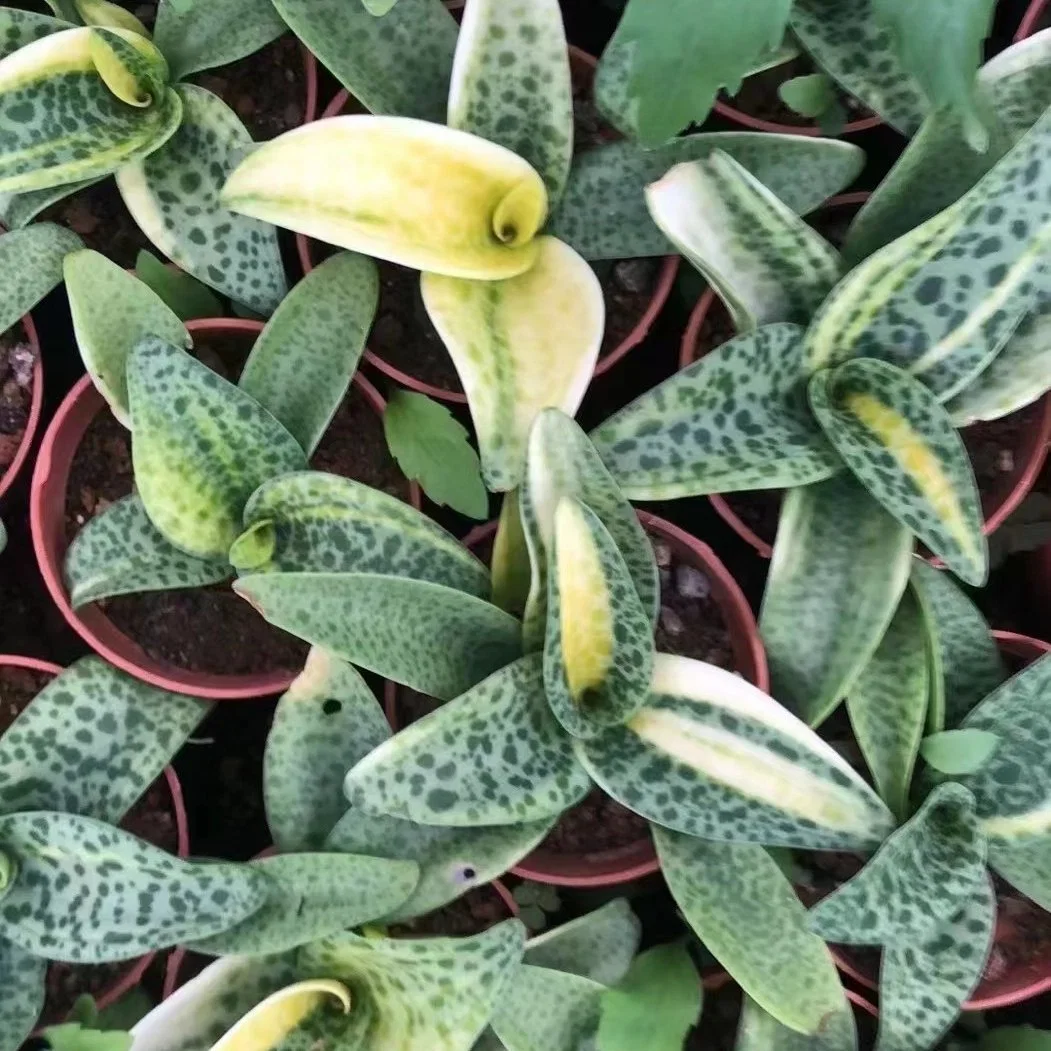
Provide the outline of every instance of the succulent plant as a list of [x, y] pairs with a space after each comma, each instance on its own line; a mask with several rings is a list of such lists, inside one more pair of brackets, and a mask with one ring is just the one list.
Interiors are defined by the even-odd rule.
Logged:
[[247, 536], [243, 515], [261, 486], [302, 472], [345, 394], [358, 361], [377, 301], [378, 281], [372, 261], [346, 252], [331, 258], [305, 278], [282, 303], [256, 341], [236, 386], [187, 353], [191, 340], [183, 324], [145, 284], [93, 251], [69, 254], [64, 268], [77, 342], [89, 373], [119, 420], [132, 429], [132, 456], [137, 493], [118, 501], [91, 520], [76, 537], [67, 555], [65, 574], [74, 606], [128, 592], [206, 585], [230, 578], [234, 564], [259, 565], [267, 525], [253, 516]]
[[573, 414], [583, 397], [601, 345], [605, 315], [601, 287], [586, 260], [665, 255], [670, 245], [644, 212], [643, 185], [675, 163], [725, 149], [779, 191], [793, 208], [806, 212], [853, 178], [860, 166], [861, 153], [846, 144], [740, 133], [690, 136], [651, 152], [625, 141], [574, 154], [573, 101], [566, 39], [557, 0], [521, 4], [474, 0], [466, 7], [460, 34], [439, 0], [403, 0], [379, 19], [360, 6], [310, 0], [277, 0], [288, 23], [375, 115], [335, 117], [282, 136], [247, 158], [231, 175], [221, 195], [226, 208], [420, 271], [424, 303], [460, 375], [478, 435], [485, 483], [492, 491], [509, 491], [520, 483], [529, 428], [538, 410], [552, 406]]
[[152, 37], [130, 11], [104, 0], [54, 0], [56, 18], [8, 8], [0, 8], [0, 101], [4, 117], [0, 130], [3, 158], [0, 168], [0, 217], [8, 228], [22, 227], [48, 206], [112, 174], [134, 220], [157, 248], [187, 271], [236, 301], [266, 316], [273, 312], [288, 290], [274, 228], [225, 210], [217, 199], [221, 184], [254, 142], [236, 114], [212, 92], [184, 80], [188, 75], [247, 56], [288, 30], [268, 0], [216, 0], [160, 4]]

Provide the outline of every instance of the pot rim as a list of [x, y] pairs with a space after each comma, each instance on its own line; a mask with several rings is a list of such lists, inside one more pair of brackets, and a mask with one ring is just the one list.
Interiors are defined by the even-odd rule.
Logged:
[[1013, 39], [1015, 44], [1035, 34], [1037, 24], [1051, 0], [1031, 0], [1017, 31]]
[[[717, 99], [713, 104], [713, 110], [726, 119], [750, 130], [776, 134], [788, 134], [812, 137], [823, 137], [823, 132], [817, 124], [801, 125], [793, 125], [770, 121], [750, 115], [729, 103]], [[879, 116], [874, 115], [849, 121], [840, 132], [840, 136], [853, 135], [883, 126], [884, 122]]]

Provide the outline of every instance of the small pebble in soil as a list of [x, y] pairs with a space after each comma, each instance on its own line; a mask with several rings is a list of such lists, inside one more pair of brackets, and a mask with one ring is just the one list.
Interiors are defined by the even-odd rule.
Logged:
[[675, 586], [679, 595], [688, 598], [703, 599], [708, 597], [711, 591], [711, 585], [707, 575], [695, 567], [681, 563], [675, 570]]
[[656, 563], [660, 567], [667, 567], [671, 565], [672, 559], [672, 552], [670, 546], [666, 543], [660, 540], [652, 540], [652, 546]]
[[683, 620], [675, 610], [667, 606], [662, 606], [660, 610], [660, 626], [670, 635], [677, 636], [683, 634], [685, 627]]
[[655, 273], [655, 264], [652, 259], [644, 258], [630, 258], [616, 262], [613, 267], [613, 278], [616, 284], [625, 291], [636, 294], [641, 294], [649, 291], [653, 284]]

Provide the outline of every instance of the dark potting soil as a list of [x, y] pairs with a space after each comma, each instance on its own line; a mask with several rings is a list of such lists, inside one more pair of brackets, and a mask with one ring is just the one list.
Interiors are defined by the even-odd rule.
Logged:
[[595, 788], [586, 798], [565, 812], [537, 849], [560, 855], [588, 855], [621, 849], [649, 837], [649, 824], [647, 820], [619, 804], [599, 788]]
[[742, 992], [736, 984], [731, 983], [712, 995], [705, 995], [699, 1024], [688, 1034], [684, 1051], [734, 1051], [742, 1003]]
[[54, 677], [49, 674], [21, 668], [2, 666], [0, 670], [0, 736], [5, 732], [38, 692]]
[[140, 229], [125, 205], [113, 178], [107, 178], [51, 205], [40, 214], [39, 220], [55, 222], [68, 228], [81, 237], [87, 247], [99, 252], [124, 268], [134, 267], [139, 251], [144, 249], [156, 252], [149, 240]]
[[25, 329], [18, 322], [0, 337], [0, 477], [13, 461], [20, 448], [30, 416], [34, 382], [34, 368], [37, 356], [35, 349], [26, 337]]
[[481, 933], [511, 916], [508, 906], [491, 886], [484, 885], [472, 889], [458, 899], [435, 911], [407, 922], [392, 925], [389, 929], [389, 936], [403, 938], [436, 937], [467, 937]]
[[723, 498], [733, 511], [758, 538], [773, 546], [776, 535], [783, 495], [782, 490], [757, 490], [722, 494]]
[[1014, 473], [1023, 466], [1019, 458], [1027, 432], [1036, 427], [1042, 411], [1041, 403], [1037, 403], [997, 420], [973, 424], [960, 432], [968, 451], [978, 484], [984, 508], [987, 514], [1001, 502], [1005, 494], [1005, 487], [1013, 481]]

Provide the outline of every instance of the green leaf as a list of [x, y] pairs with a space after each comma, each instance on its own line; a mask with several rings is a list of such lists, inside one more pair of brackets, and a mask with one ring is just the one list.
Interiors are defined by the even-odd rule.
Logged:
[[130, 1051], [133, 1037], [126, 1031], [112, 1030], [104, 1031], [81, 1025], [78, 1021], [50, 1026], [43, 1030], [43, 1036], [52, 1051]]
[[850, 1004], [845, 1002], [842, 1008], [828, 1018], [817, 1035], [801, 1034], [783, 1025], [746, 995], [742, 1002], [741, 1015], [734, 1051], [856, 1051], [858, 1046], [854, 1012]]
[[883, 636], [907, 584], [913, 544], [911, 533], [892, 519], [846, 471], [826, 481], [789, 490], [784, 498], [760, 616], [760, 629], [770, 667], [772, 692], [811, 726], [820, 725], [849, 692]]
[[279, 700], [266, 743], [263, 770], [263, 791], [269, 830], [279, 851], [288, 852], [323, 849], [327, 837], [347, 810], [341, 786], [347, 769], [390, 736], [390, 728], [370, 689], [355, 669], [321, 648], [313, 647], [302, 671]]
[[907, 527], [967, 583], [982, 586], [988, 574], [988, 552], [977, 485], [965, 445], [941, 406], [926, 386], [896, 366], [876, 359], [858, 359], [814, 375], [808, 390], [810, 405], [825, 434], [856, 477], [893, 517]]
[[24, 316], [63, 280], [63, 260], [68, 252], [75, 252], [83, 246], [77, 235], [63, 227], [53, 223], [40, 223], [30, 228], [0, 234], [0, 269], [5, 275], [0, 298], [0, 332], [5, 332]]
[[392, 394], [384, 412], [384, 431], [389, 449], [408, 479], [418, 481], [431, 500], [475, 519], [484, 519], [488, 513], [488, 497], [482, 479], [478, 455], [470, 445], [469, 434], [446, 407], [421, 394], [398, 389]]
[[503, 874], [535, 849], [556, 823], [557, 816], [522, 824], [469, 828], [427, 826], [388, 816], [375, 816], [351, 807], [331, 832], [325, 845], [326, 849], [416, 862], [421, 870], [419, 880], [409, 898], [382, 920], [387, 923], [398, 923], [437, 910], [475, 887], [482, 886]]
[[126, 361], [134, 345], [147, 336], [153, 336], [188, 350], [193, 342], [181, 320], [149, 286], [98, 252], [87, 249], [68, 254], [62, 263], [78, 349], [95, 386], [106, 400], [118, 421], [128, 428], [131, 423], [126, 377]]
[[343, 659], [441, 700], [456, 697], [521, 655], [521, 623], [497, 607], [472, 595], [433, 583], [371, 573], [296, 573], [250, 575], [237, 581], [233, 587], [270, 622], [315, 645], [323, 646]]
[[182, 269], [224, 295], [267, 316], [274, 311], [288, 290], [274, 227], [234, 213], [223, 206], [218, 196], [226, 179], [252, 144], [251, 137], [234, 111], [213, 93], [192, 84], [181, 84], [175, 89], [182, 102], [183, 116], [178, 130], [160, 149], [119, 169], [116, 180], [122, 197], [137, 224], [155, 246]]
[[181, 79], [194, 72], [229, 64], [254, 53], [286, 32], [288, 28], [278, 14], [270, 0], [224, 0], [218, 3], [190, 3], [167, 0], [158, 5], [154, 36], [156, 44], [165, 55], [171, 67], [173, 79]]
[[573, 150], [573, 97], [566, 38], [558, 0], [532, 0], [530, 4], [514, 5], [502, 0], [473, 0], [463, 14], [449, 94], [448, 125], [498, 143], [528, 161], [543, 177], [553, 207], [558, 201], [568, 176]]
[[424, 305], [452, 358], [463, 385], [478, 436], [485, 483], [492, 491], [508, 491], [521, 482], [529, 432], [537, 415], [545, 408], [556, 407], [572, 417], [581, 403], [595, 367], [602, 341], [605, 313], [602, 288], [593, 270], [574, 250], [552, 237], [539, 237], [537, 262], [525, 273], [505, 280], [484, 282], [424, 272], [420, 281]]
[[824, 480], [842, 468], [841, 461], [820, 431], [804, 401], [803, 328], [781, 323], [767, 326], [727, 342], [636, 399], [592, 432], [596, 448], [625, 494], [632, 500], [653, 500], [761, 488], [795, 487]]
[[525, 964], [518, 970], [496, 1006], [491, 1022], [495, 1035], [509, 1051], [572, 1051], [589, 1046], [599, 1021], [604, 986], [587, 978]]
[[251, 915], [265, 902], [269, 888], [264, 877], [247, 866], [213, 862], [191, 863], [175, 858], [127, 833], [94, 819], [56, 812], [28, 811], [0, 817], [0, 840], [18, 862], [18, 875], [0, 903], [0, 936], [37, 956], [79, 963], [99, 963], [125, 960], [184, 941], [217, 933]]
[[995, 0], [941, 0], [925, 5], [922, 12], [914, 5], [900, 0], [872, 0], [873, 19], [891, 29], [894, 46], [902, 65], [917, 81], [934, 108], [948, 108], [962, 117], [967, 139], [976, 151], [988, 147], [988, 133], [983, 125], [976, 98], [975, 79], [982, 55], [984, 41], [991, 31]]
[[1003, 682], [1007, 674], [998, 646], [982, 613], [954, 582], [949, 574], [936, 569], [918, 558], [912, 565], [911, 584], [922, 606], [930, 651], [931, 679], [931, 699], [928, 710], [927, 727], [928, 733], [955, 728], [980, 701]]
[[255, 343], [237, 384], [281, 421], [309, 456], [313, 453], [346, 394], [364, 348], [366, 336], [372, 324], [379, 295], [379, 281], [376, 265], [370, 258], [344, 252], [327, 259], [305, 276], [281, 303]]
[[904, 135], [909, 136], [917, 129], [930, 107], [919, 84], [899, 59], [891, 33], [874, 15], [874, 0], [858, 0], [846, 6], [836, 0], [794, 0], [790, 22], [791, 31], [820, 70]]
[[200, 318], [215, 318], [224, 316], [224, 309], [218, 297], [204, 284], [183, 271], [169, 267], [147, 250], [140, 250], [136, 258], [135, 275], [156, 293], [176, 316], [184, 321]]
[[842, 142], [791, 135], [745, 132], [719, 132], [688, 135], [649, 151], [632, 142], [617, 142], [589, 149], [576, 156], [561, 203], [552, 213], [544, 232], [563, 240], [589, 261], [669, 254], [673, 248], [647, 212], [644, 188], [661, 178], [675, 164], [703, 159], [716, 150], [724, 151], [753, 175], [795, 213], [805, 214], [817, 208], [825, 199], [851, 184], [863, 168], [864, 156], [856, 146]]
[[891, 835], [861, 871], [812, 908], [809, 915], [810, 929], [828, 941], [856, 945], [910, 946], [930, 936], [959, 910], [976, 884], [985, 880], [986, 841], [976, 814], [974, 797], [964, 787], [951, 782], [937, 786], [912, 818]]
[[40, 190], [33, 190], [20, 193], [0, 193], [0, 224], [12, 231], [25, 227], [48, 207], [98, 183], [109, 176], [95, 178], [61, 185]]
[[60, 17], [56, 18], [30, 11], [5, 7], [0, 10], [0, 59], [4, 59], [37, 40], [76, 27], [75, 23]]
[[786, 30], [792, 0], [761, 0], [750, 7], [748, 19], [742, 19], [734, 0], [711, 0], [702, 6], [687, 0], [629, 0], [621, 25], [622, 41], [635, 44], [629, 92], [638, 101], [637, 122], [640, 141], [648, 147], [657, 146], [676, 135], [691, 123], [704, 121], [720, 89], [726, 87], [732, 95], [763, 53], [779, 45]]
[[[317, 567], [329, 572], [374, 572], [434, 582], [484, 598], [489, 594], [489, 575], [483, 564], [454, 537], [428, 517], [400, 499], [350, 479], [319, 472], [298, 472], [283, 475], [263, 484], [250, 498], [243, 513], [247, 532], [234, 544], [229, 557], [244, 572], [251, 570], [307, 571]], [[261, 562], [249, 558], [249, 541], [256, 556]]]
[[568, 736], [552, 715], [545, 698], [541, 656], [533, 654], [508, 665], [451, 702], [400, 731], [353, 767], [345, 778], [344, 791], [351, 805], [373, 814], [384, 814], [430, 825], [451, 826], [478, 826], [527, 823], [558, 815], [585, 797], [592, 784], [576, 760]]
[[928, 764], [942, 773], [950, 775], [963, 775], [975, 773], [988, 762], [999, 744], [999, 738], [989, 731], [960, 729], [944, 731], [929, 735], [921, 742], [920, 753]]
[[193, 698], [153, 687], [114, 668], [96, 656], [79, 659], [49, 683], [37, 695], [0, 738], [0, 814], [15, 811], [47, 810], [62, 811], [116, 824], [160, 774], [206, 713], [208, 706]]
[[44, 959], [26, 952], [7, 940], [0, 939], [0, 985], [4, 990], [4, 995], [0, 1002], [0, 1033], [5, 1051], [15, 1051], [30, 1034], [35, 1027], [45, 1002], [45, 979], [47, 964]]
[[813, 119], [821, 117], [838, 101], [834, 82], [822, 72], [795, 77], [780, 84], [778, 88], [778, 95], [784, 103], [801, 116]]
[[980, 981], [992, 942], [996, 912], [995, 894], [989, 876], [983, 876], [973, 889], [958, 913], [921, 941], [884, 950], [881, 968], [879, 1051], [906, 1051], [919, 1047], [933, 1047], [958, 1016], [963, 1005]]
[[907, 814], [909, 789], [925, 725], [930, 687], [930, 675], [923, 613], [913, 591], [906, 590], [884, 636], [848, 691], [847, 708], [854, 733], [881, 797], [900, 819]]
[[205, 586], [225, 581], [234, 574], [226, 558], [201, 559], [188, 555], [170, 543], [152, 523], [139, 497], [133, 493], [106, 508], [87, 522], [74, 539], [65, 557], [63, 574], [73, 608], [78, 609], [92, 602], [122, 594]]
[[141, 21], [130, 11], [109, 0], [74, 0], [74, 4], [81, 19], [85, 25], [128, 30], [148, 39], [150, 34]]
[[128, 991], [112, 1004], [96, 1012], [95, 1017], [95, 1024], [117, 1029], [130, 1029], [147, 1014], [155, 1006], [149, 994], [140, 986]]
[[975, 1051], [1051, 1051], [1051, 1032], [1037, 1029], [1027, 1025], [1019, 1027], [1000, 1027], [983, 1034]]
[[414, 862], [335, 853], [295, 853], [254, 860], [249, 867], [265, 876], [269, 894], [263, 906], [237, 924], [207, 938], [190, 942], [190, 948], [211, 955], [276, 954], [369, 922], [388, 914], [408, 898], [417, 882], [419, 871]]
[[687, 923], [744, 991], [781, 1023], [798, 1032], [817, 1033], [829, 1016], [842, 1011], [846, 1000], [832, 957], [823, 941], [807, 929], [807, 912], [775, 861], [760, 847], [752, 844], [715, 844], [655, 827], [654, 836], [667, 884]]
[[705, 160], [676, 166], [645, 191], [651, 216], [676, 247], [702, 273], [727, 306], [736, 332], [745, 332], [771, 322], [807, 324], [841, 274], [838, 252], [726, 153], [716, 150]]
[[440, 0], [401, 0], [385, 15], [378, 19], [357, 2], [347, 3], [343, 0], [273, 0], [279, 15], [318, 59], [370, 113], [411, 117], [444, 124], [458, 30], [456, 22]]
[[684, 944], [656, 946], [637, 957], [623, 981], [603, 994], [597, 1037], [598, 1051], [634, 1051], [643, 1046], [656, 1051], [681, 1051], [688, 1031], [698, 1022], [702, 1001], [702, 983]]
[[522, 616], [529, 598], [532, 571], [530, 566], [528, 546], [521, 517], [519, 490], [512, 490], [504, 495], [490, 559], [490, 569], [492, 580], [492, 602], [516, 616]]
[[657, 654], [649, 702], [622, 727], [613, 728], [594, 740], [573, 740], [576, 753], [593, 779], [619, 802], [660, 826], [716, 842], [744, 842], [812, 849], [861, 850], [877, 845], [893, 827], [893, 817], [872, 790], [828, 744], [771, 698], [736, 674], [688, 658]]

